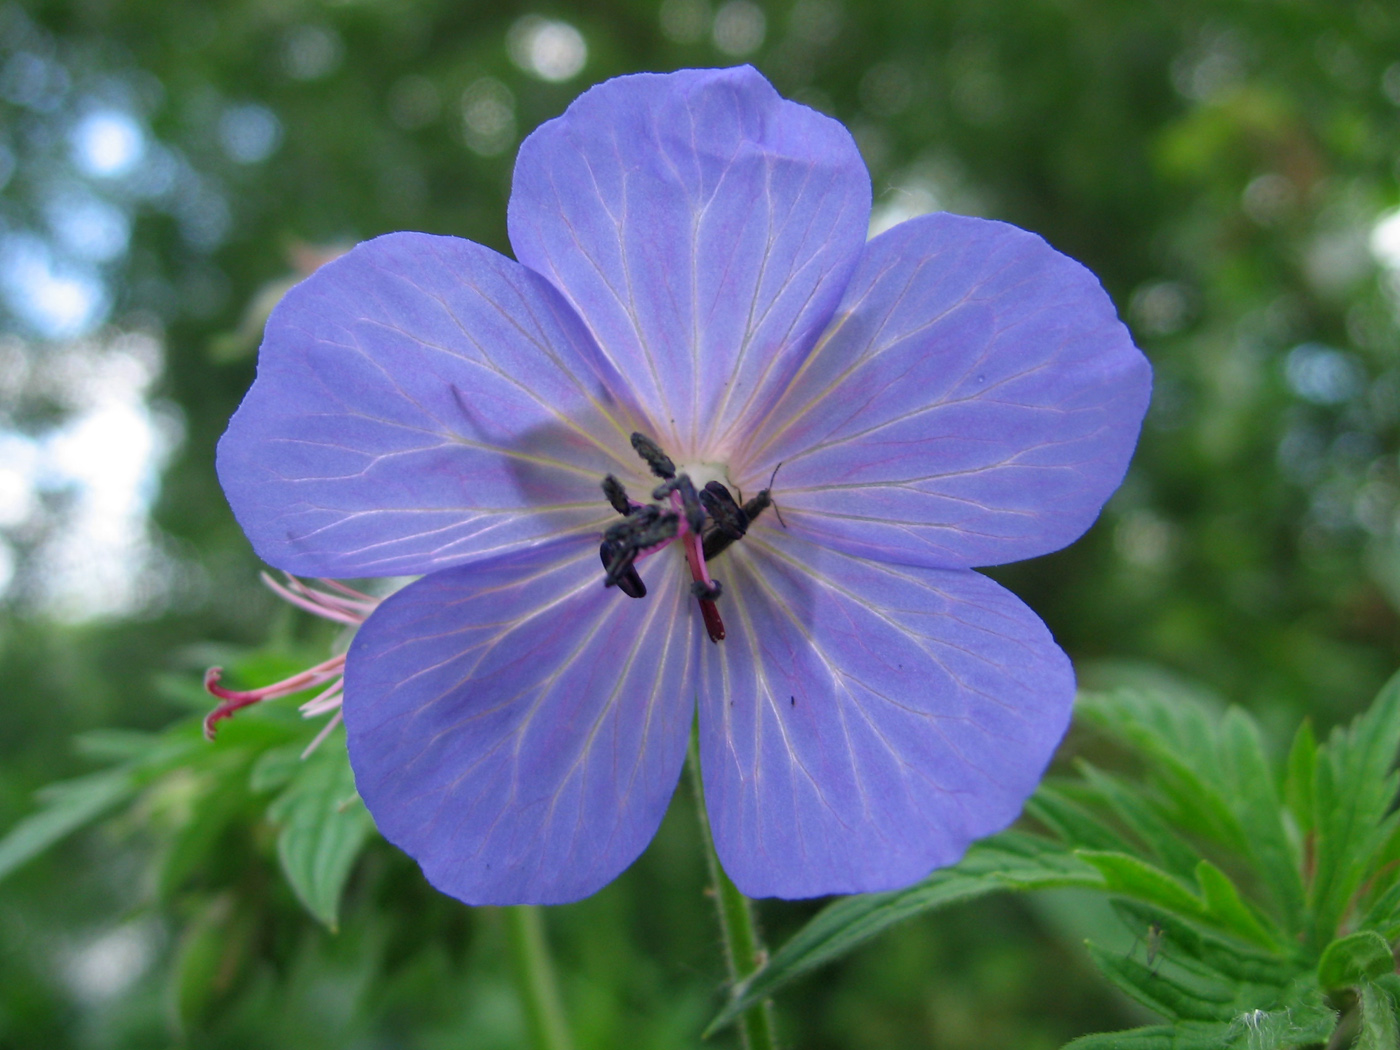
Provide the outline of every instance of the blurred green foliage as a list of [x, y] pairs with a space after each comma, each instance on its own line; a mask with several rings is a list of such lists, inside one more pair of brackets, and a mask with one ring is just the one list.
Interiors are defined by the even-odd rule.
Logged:
[[[270, 298], [321, 252], [395, 228], [459, 234], [508, 251], [503, 220], [515, 143], [591, 83], [619, 73], [751, 60], [784, 92], [844, 120], [871, 166], [881, 218], [937, 207], [1002, 218], [1036, 231], [1098, 273], [1157, 369], [1156, 398], [1130, 479], [1090, 535], [1064, 553], [995, 572], [1044, 616], [1091, 684], [1187, 679], [1254, 710], [1276, 752], [1305, 712], [1327, 726], [1357, 711], [1400, 661], [1399, 279], [1368, 247], [1377, 219], [1400, 203], [1400, 11], [1379, 0], [893, 0], [501, 2], [36, 0], [0, 7], [0, 272], [25, 233], [54, 242], [56, 192], [88, 193], [118, 210], [131, 231], [122, 249], [85, 264], [110, 296], [110, 329], [159, 332], [166, 364], [154, 392], [183, 423], [183, 443], [165, 471], [155, 516], [171, 578], [123, 616], [73, 623], [52, 619], [43, 601], [45, 529], [61, 528], [64, 493], [44, 494], [43, 512], [0, 530], [20, 559], [0, 633], [0, 830], [33, 813], [39, 785], [89, 773], [118, 740], [73, 736], [106, 726], [154, 732], [188, 715], [201, 669], [212, 662], [321, 659], [331, 638], [266, 595], [212, 473], [212, 447], [252, 375], [254, 344]], [[238, 733], [309, 737], [311, 728], [274, 715], [227, 734], [228, 783], [161, 781], [140, 820], [65, 843], [0, 884], [0, 1048], [518, 1046], [524, 1032], [503, 961], [500, 922], [435, 895], [408, 861], [375, 840], [353, 873], [335, 936], [311, 919], [277, 871], [278, 829], [238, 760]], [[998, 898], [909, 923], [783, 995], [778, 1023], [794, 1046], [1056, 1047], [1075, 1035], [1148, 1021], [1097, 977], [1079, 943], [1092, 914]], [[682, 794], [654, 846], [626, 876], [593, 899], [548, 913], [580, 1046], [691, 1046], [718, 1004], [719, 959], [688, 800]], [[70, 410], [58, 388], [32, 379], [53, 356], [1, 272], [6, 355], [0, 353], [0, 430], [41, 436]], [[129, 178], [94, 178], [75, 167], [71, 136], [84, 116], [105, 108], [132, 115], [146, 137], [146, 163]], [[588, 58], [577, 74], [555, 83], [517, 63], [524, 15], [563, 19], [583, 34]], [[799, 927], [816, 906], [772, 903], [761, 910], [775, 944]]]

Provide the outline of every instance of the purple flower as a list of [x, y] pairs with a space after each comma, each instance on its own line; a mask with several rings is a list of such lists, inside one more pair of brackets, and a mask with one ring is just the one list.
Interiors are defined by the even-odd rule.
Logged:
[[327, 577], [422, 575], [370, 614], [348, 651], [343, 712], [357, 785], [383, 834], [417, 859], [435, 886], [469, 903], [565, 902], [595, 892], [625, 868], [653, 837], [677, 782], [696, 710], [707, 805], [721, 862], [743, 893], [792, 897], [887, 889], [911, 883], [1015, 819], [1067, 725], [1074, 685], [1070, 664], [1037, 617], [1009, 592], [970, 569], [1053, 552], [1083, 533], [1123, 477], [1149, 396], [1150, 371], [1093, 275], [1031, 234], [1001, 223], [939, 213], [911, 220], [868, 242], [870, 178], [842, 125], [780, 96], [752, 68], [623, 77], [595, 86], [521, 145], [508, 216], [516, 262], [469, 241], [404, 232], [378, 238], [327, 265], [288, 294], [269, 319], [256, 382], [219, 445], [218, 471], [237, 518], [264, 560], [291, 573]]

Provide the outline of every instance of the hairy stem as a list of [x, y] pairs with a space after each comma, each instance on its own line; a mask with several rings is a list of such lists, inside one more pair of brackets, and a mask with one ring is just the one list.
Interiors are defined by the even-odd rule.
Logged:
[[[754, 920], [752, 904], [734, 885], [722, 869], [715, 850], [705, 805], [696, 733], [692, 732], [687, 763], [716, 904], [731, 984], [736, 985], [754, 973], [762, 964], [766, 957]], [[739, 1019], [744, 1047], [748, 1050], [774, 1050], [776, 1044], [771, 1005], [765, 1001], [746, 1011]]]
[[502, 908], [511, 952], [515, 981], [530, 1032], [533, 1046], [538, 1050], [572, 1050], [572, 1042], [566, 1021], [544, 932], [542, 909], [532, 904]]

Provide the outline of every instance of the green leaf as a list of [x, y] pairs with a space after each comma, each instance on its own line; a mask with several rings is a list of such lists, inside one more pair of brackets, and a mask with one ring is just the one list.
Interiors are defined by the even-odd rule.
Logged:
[[1363, 930], [1332, 942], [1322, 954], [1317, 969], [1319, 983], [1324, 990], [1331, 990], [1361, 985], [1395, 970], [1395, 962], [1389, 943], [1375, 931]]
[[1387, 991], [1373, 983], [1368, 982], [1361, 987], [1361, 1031], [1354, 1050], [1393, 1050], [1400, 1045], [1400, 1024], [1397, 1020], [1395, 1001]]
[[1229, 1041], [1233, 1032], [1232, 1025], [1219, 1022], [1204, 1023], [1184, 1022], [1176, 1025], [1161, 1025], [1116, 1032], [1095, 1034], [1078, 1038], [1065, 1045], [1064, 1050], [1220, 1050], [1231, 1045]]
[[200, 763], [179, 776], [158, 783], [152, 792], [152, 798], [171, 806], [178, 818], [158, 867], [157, 892], [162, 899], [169, 900], [194, 876], [202, 870], [225, 842], [227, 831], [251, 813], [245, 787], [247, 770], [254, 753], [250, 748], [210, 748], [202, 754]]
[[0, 879], [5, 876], [64, 837], [97, 819], [134, 795], [138, 785], [134, 776], [127, 768], [116, 768], [49, 785], [39, 792], [40, 810], [18, 821], [0, 841]]
[[1373, 904], [1360, 925], [1364, 928], [1377, 929], [1389, 942], [1400, 938], [1400, 881], [1393, 885], [1380, 897]]
[[328, 741], [309, 757], [268, 811], [269, 820], [280, 826], [278, 854], [282, 869], [303, 905], [319, 920], [334, 931], [337, 927], [340, 898], [354, 863], [375, 826], [355, 791], [352, 773], [343, 747], [333, 747]]
[[160, 674], [153, 678], [154, 691], [159, 697], [185, 709], [204, 715], [218, 703], [214, 700], [203, 686], [201, 678], [192, 674]]
[[1396, 1001], [1400, 1003], [1400, 973], [1393, 972], [1378, 976], [1371, 982], [1385, 991]]
[[1301, 832], [1305, 835], [1314, 830], [1316, 821], [1314, 795], [1317, 758], [1317, 743], [1309, 720], [1304, 720], [1295, 735], [1286, 764], [1286, 771], [1284, 783], [1284, 802], [1292, 814]]
[[1245, 846], [1244, 832], [1227, 801], [1228, 790], [1217, 755], [1215, 715], [1200, 703], [1178, 695], [1168, 698], [1148, 692], [1127, 689], [1108, 694], [1083, 694], [1076, 708], [1077, 715], [1127, 744], [1148, 761], [1158, 787], [1172, 803], [1174, 822], [1186, 831], [1242, 850]]
[[100, 728], [81, 733], [74, 738], [75, 750], [86, 757], [108, 762], [138, 761], [153, 754], [161, 747], [164, 735], [133, 730], [109, 728]]
[[1315, 874], [1312, 889], [1312, 901], [1315, 913], [1314, 937], [1321, 943], [1331, 939], [1351, 903], [1352, 895], [1370, 870], [1378, 847], [1379, 826], [1386, 817], [1399, 782], [1391, 770], [1400, 742], [1400, 673], [1385, 685], [1371, 708], [1348, 727], [1335, 730], [1320, 753], [1316, 769], [1315, 803], [1317, 822]]
[[[1200, 858], [1196, 851], [1170, 828], [1153, 810], [1137, 789], [1087, 763], [1080, 763], [1077, 768], [1086, 782], [1118, 816], [1153, 852], [1164, 867], [1173, 874], [1184, 876], [1192, 874]], [[1095, 848], [1092, 843], [1082, 842], [1075, 845]]]
[[774, 954], [770, 961], [734, 991], [734, 997], [707, 1027], [707, 1034], [719, 1029], [754, 1004], [770, 997], [776, 990], [800, 976], [843, 955], [887, 929], [926, 912], [998, 892], [1064, 887], [1103, 888], [1103, 877], [1058, 844], [1040, 837], [1016, 832], [1006, 832], [973, 845], [960, 863], [953, 867], [940, 870], [905, 890], [846, 897], [826, 907]]
[[1326, 1000], [1312, 974], [1296, 979], [1279, 1004], [1279, 1010], [1285, 1013], [1290, 1025], [1286, 1033], [1290, 1045], [1309, 1046], [1328, 1041], [1336, 1027], [1339, 1017]]
[[1104, 823], [1102, 819], [1068, 796], [1065, 789], [1072, 788], [1072, 784], [1045, 782], [1027, 802], [1025, 809], [1026, 814], [1052, 831], [1069, 847], [1121, 852], [1132, 850], [1132, 845]]
[[1366, 881], [1364, 899], [1369, 901], [1368, 908], [1374, 907], [1375, 902], [1384, 897], [1400, 883], [1400, 811], [1392, 811], [1377, 829], [1376, 848], [1371, 864], [1372, 873]]
[[1276, 912], [1291, 935], [1301, 931], [1306, 892], [1302, 880], [1299, 859], [1290, 846], [1275, 785], [1275, 775], [1269, 764], [1255, 722], [1242, 709], [1231, 707], [1220, 725], [1220, 754], [1225, 777], [1231, 786], [1233, 806], [1243, 828], [1250, 854], [1264, 887], [1273, 899]]
[[1078, 850], [1076, 856], [1098, 869], [1102, 874], [1108, 891], [1151, 903], [1185, 916], [1204, 917], [1205, 904], [1179, 880], [1156, 867], [1128, 854], [1097, 851]]
[[1260, 951], [1194, 922], [1134, 901], [1119, 899], [1112, 904], [1125, 925], [1134, 930], [1147, 930], [1154, 926], [1161, 931], [1159, 953], [1180, 963], [1183, 957], [1193, 961], [1196, 966], [1213, 972], [1224, 979], [1273, 987], [1281, 991], [1297, 975], [1298, 965], [1272, 952]]
[[1208, 914], [1223, 928], [1251, 942], [1270, 949], [1280, 950], [1280, 941], [1260, 920], [1243, 899], [1233, 881], [1218, 867], [1203, 859], [1196, 868], [1196, 876]]
[[176, 946], [171, 975], [175, 1021], [184, 1036], [208, 1031], [211, 1020], [227, 1001], [248, 968], [257, 931], [256, 915], [232, 893], [224, 893], [203, 903], [184, 926]]
[[258, 757], [250, 772], [249, 789], [255, 793], [263, 793], [284, 787], [302, 768], [302, 754], [303, 748], [300, 744], [269, 749]]
[[1325, 1007], [1318, 996], [1311, 999], [1289, 999], [1270, 1009], [1253, 1008], [1239, 1012], [1228, 1022], [1179, 1021], [1178, 1023], [1082, 1037], [1066, 1045], [1062, 1050], [1272, 1050], [1313, 1045], [1326, 1041], [1335, 1027], [1336, 1015]]
[[1108, 980], [1130, 997], [1154, 1012], [1171, 1020], [1228, 1021], [1238, 1013], [1237, 987], [1228, 982], [1195, 976], [1189, 979], [1168, 974], [1117, 952], [1106, 951], [1091, 943], [1086, 943], [1087, 948], [1095, 964]]

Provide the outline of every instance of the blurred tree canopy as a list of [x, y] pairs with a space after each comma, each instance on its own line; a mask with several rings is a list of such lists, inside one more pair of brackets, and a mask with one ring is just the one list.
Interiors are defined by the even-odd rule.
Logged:
[[[1130, 478], [1088, 537], [1063, 553], [994, 573], [1043, 615], [1089, 682], [1175, 678], [1247, 705], [1280, 733], [1305, 713], [1328, 725], [1358, 709], [1400, 661], [1400, 219], [1400, 69], [1400, 9], [1378, 0], [880, 0], [588, 0], [584, 2], [34, 0], [0, 8], [0, 553], [6, 579], [0, 650], [0, 830], [30, 810], [37, 785], [91, 768], [67, 741], [99, 725], [156, 729], [189, 708], [199, 669], [271, 639], [286, 654], [323, 651], [329, 636], [274, 606], [213, 477], [212, 447], [251, 378], [262, 318], [289, 281], [355, 241], [398, 228], [466, 236], [508, 253], [504, 212], [516, 145], [590, 84], [623, 72], [753, 62], [785, 93], [850, 126], [873, 173], [877, 226], [937, 208], [1004, 219], [1037, 232], [1098, 274], [1156, 368], [1155, 400]], [[0, 1047], [150, 1047], [175, 1038], [208, 1046], [512, 1046], [520, 1028], [494, 954], [499, 925], [434, 895], [408, 861], [380, 847], [360, 866], [340, 935], [319, 931], [277, 882], [257, 814], [203, 814], [219, 860], [149, 885], [135, 856], [180, 845], [145, 831], [76, 840], [0, 885]], [[783, 1012], [794, 1042], [810, 1046], [1054, 1047], [1077, 1033], [1124, 1022], [1126, 1007], [1095, 983], [1052, 912], [1006, 902], [908, 929], [826, 974]], [[697, 1038], [719, 978], [691, 823], [673, 812], [659, 841], [625, 879], [590, 901], [552, 912], [581, 1044], [674, 1046]], [[82, 463], [60, 477], [39, 464], [67, 423], [110, 403], [118, 387], [146, 422], [146, 451], [116, 444], [103, 477], [142, 457], [132, 544], [105, 605], [84, 589], [122, 566], [55, 555], [80, 513], [115, 519], [107, 504], [84, 508]], [[776, 932], [792, 927], [810, 908], [775, 905], [764, 912]]]

